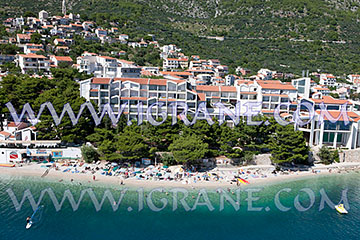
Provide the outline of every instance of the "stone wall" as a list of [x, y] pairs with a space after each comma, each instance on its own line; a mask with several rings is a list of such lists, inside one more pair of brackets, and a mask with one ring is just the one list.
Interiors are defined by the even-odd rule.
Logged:
[[339, 150], [340, 162], [360, 162], [360, 149], [354, 149], [352, 150]]
[[255, 156], [253, 162], [252, 160], [251, 165], [271, 165], [271, 161], [270, 158], [271, 154], [260, 154]]

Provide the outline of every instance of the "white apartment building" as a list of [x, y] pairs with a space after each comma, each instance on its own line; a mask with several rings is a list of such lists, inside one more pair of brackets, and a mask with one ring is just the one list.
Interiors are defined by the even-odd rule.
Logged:
[[220, 65], [218, 66], [214, 69], [215, 73], [216, 76], [225, 77], [225, 75], [227, 75], [229, 73], [228, 66], [224, 65]]
[[126, 34], [120, 34], [119, 37], [120, 42], [125, 43], [129, 40], [129, 36]]
[[298, 93], [298, 95], [304, 98], [308, 98], [310, 97], [311, 79], [307, 77], [302, 77], [304, 78], [295, 79], [291, 81], [291, 84], [297, 89]]
[[196, 91], [203, 94], [206, 102], [211, 108], [207, 109], [212, 117], [218, 117], [219, 112], [217, 108], [215, 107], [217, 103], [221, 103], [228, 108], [234, 113], [235, 113], [235, 108], [237, 101], [237, 91], [236, 87], [232, 86], [221, 86], [201, 85], [197, 85], [196, 87]]
[[22, 74], [31, 73], [29, 72], [37, 73], [41, 72], [48, 73], [50, 72], [50, 60], [48, 60], [46, 56], [41, 55], [31, 54], [19, 54], [17, 55], [16, 56], [16, 60], [17, 64], [21, 69]]
[[98, 56], [94, 54], [85, 53], [81, 56], [77, 58], [77, 67], [80, 72], [85, 72], [88, 74], [94, 74], [95, 77], [119, 78], [122, 77], [132, 78], [136, 78], [140, 77], [141, 68], [134, 65], [130, 62], [106, 56]]
[[159, 76], [160, 74], [159, 67], [148, 66], [144, 66], [143, 68], [142, 66], [142, 71], [151, 73], [153, 75]]
[[[322, 96], [320, 92], [311, 99], [303, 98], [298, 98], [298, 90], [291, 84], [278, 81], [259, 81], [237, 80], [234, 86], [224, 86], [196, 85], [194, 90], [185, 80], [156, 79], [138, 78], [92, 78], [80, 82], [80, 95], [88, 100], [93, 100], [101, 110], [108, 102], [116, 115], [120, 110], [130, 119], [138, 119], [139, 113], [138, 103], [142, 103], [143, 107], [142, 112], [143, 119], [146, 120], [146, 108], [155, 103], [163, 103], [163, 106], [156, 106], [151, 110], [154, 118], [161, 116], [162, 111], [172, 117], [172, 104], [177, 102], [186, 103], [189, 107], [188, 115], [194, 115], [200, 103], [206, 102], [208, 111], [211, 117], [218, 117], [219, 111], [216, 105], [222, 102], [231, 112], [236, 113], [236, 104], [240, 103], [239, 115], [244, 116], [250, 113], [254, 115], [258, 113], [267, 114], [273, 114], [275, 109], [281, 104], [280, 111], [282, 116], [296, 110], [299, 104], [304, 101], [313, 105], [316, 111], [315, 117], [306, 126], [297, 126], [298, 130], [303, 131], [310, 146], [319, 145], [326, 145], [337, 147], [356, 148], [360, 147], [359, 138], [359, 132], [360, 115], [354, 112], [351, 101], [347, 109], [351, 124], [345, 126], [343, 117], [333, 124], [326, 118], [324, 124], [320, 124], [320, 104], [324, 104], [331, 115], [338, 116], [341, 105], [347, 102], [347, 100], [340, 100], [327, 96]], [[301, 108], [301, 118], [305, 120], [309, 115]], [[184, 110], [178, 107], [176, 114], [180, 114]], [[121, 110], [121, 105], [127, 104], [125, 108]], [[233, 125], [232, 120], [227, 123]], [[296, 108], [291, 110], [291, 106]], [[230, 120], [227, 115], [226, 120]]]
[[322, 85], [324, 85], [332, 87], [336, 86], [336, 80], [335, 76], [334, 76], [331, 74], [320, 74], [320, 82], [318, 82]]
[[230, 86], [234, 86], [236, 78], [236, 76], [234, 75], [226, 75], [225, 78], [225, 85]]
[[39, 51], [43, 51], [44, 49], [43, 50], [43, 46], [44, 45], [40, 44], [27, 43], [26, 45], [25, 43], [24, 49], [24, 53], [26, 54], [35, 53]]
[[[151, 104], [160, 103], [164, 105], [154, 107], [152, 111], [154, 118], [160, 116], [161, 112], [166, 112], [169, 116], [172, 115], [172, 111], [171, 104], [177, 102], [186, 103], [189, 108], [187, 114], [194, 115], [197, 108], [197, 103], [202, 100], [202, 95], [188, 88], [186, 81], [180, 80], [154, 79], [138, 78], [92, 78], [80, 82], [80, 95], [88, 100], [93, 100], [98, 106], [101, 109], [109, 102], [115, 114], [118, 114], [122, 104], [128, 104], [122, 112], [127, 115], [129, 119], [138, 119], [138, 104], [143, 103], [143, 110], [142, 114], [145, 120], [146, 118], [146, 110]], [[177, 112], [178, 114], [183, 111], [183, 107], [178, 107]]]
[[50, 60], [54, 67], [55, 65], [55, 67], [59, 66], [60, 63], [64, 63], [70, 65], [72, 65], [73, 61], [71, 57], [67, 56], [56, 56], [52, 55], [51, 57], [50, 55]]
[[274, 71], [272, 71], [268, 69], [261, 69], [258, 71], [258, 75], [257, 75], [260, 80], [270, 80], [272, 79], [274, 74], [276, 74], [276, 72]]
[[[344, 116], [341, 116], [341, 112], [336, 110], [329, 110], [328, 112], [332, 119], [328, 118], [326, 115], [320, 116], [322, 115], [320, 110], [315, 111], [315, 117], [308, 124], [304, 126], [298, 127], [299, 130], [304, 132], [310, 147], [311, 146], [321, 146], [326, 145], [334, 148], [341, 147], [351, 149], [359, 148], [360, 146], [359, 140], [360, 136], [360, 115], [352, 111], [347, 112], [348, 121], [346, 124]], [[303, 120], [310, 120], [305, 115]], [[337, 119], [335, 122], [329, 121], [333, 119]]]
[[48, 12], [44, 10], [43, 10], [39, 12], [38, 17], [40, 20], [40, 21], [44, 21], [45, 20], [46, 21], [48, 17]]
[[317, 93], [321, 93], [323, 97], [324, 96], [328, 96], [330, 95], [330, 91], [329, 88], [328, 88], [324, 86], [316, 86], [312, 88], [311, 87], [312, 92]]
[[102, 36], [100, 35], [106, 36], [107, 34], [107, 30], [101, 29], [97, 29], [96, 28], [95, 33], [97, 36], [98, 37]]
[[350, 81], [356, 85], [360, 84], [360, 75], [356, 74], [351, 74], [353, 75], [349, 75], [347, 76]]
[[241, 103], [241, 107], [240, 114], [243, 116], [247, 114], [250, 114], [250, 110], [251, 111], [255, 113], [261, 113], [262, 111], [262, 105], [259, 99], [263, 98], [262, 97], [261, 91], [259, 91], [260, 86], [255, 81], [239, 80], [237, 81], [236, 82], [236, 86], [238, 91], [238, 95], [237, 100]]
[[164, 71], [168, 71], [168, 70], [180, 68], [179, 59], [175, 58], [167, 58], [163, 60], [163, 67]]
[[254, 82], [260, 86], [257, 90], [260, 97], [258, 100], [262, 102], [262, 109], [263, 113], [268, 114], [273, 114], [275, 109], [281, 104], [280, 111], [289, 112], [290, 107], [285, 104], [290, 103], [296, 100], [298, 95], [297, 93], [297, 89], [289, 83], [283, 83], [279, 81], [272, 80], [268, 81], [258, 80]]

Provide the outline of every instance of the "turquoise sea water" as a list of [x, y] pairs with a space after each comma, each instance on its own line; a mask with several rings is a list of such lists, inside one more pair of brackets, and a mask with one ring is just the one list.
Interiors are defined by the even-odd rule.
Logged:
[[[174, 194], [168, 188], [163, 192], [154, 191], [151, 197], [154, 206], [147, 201], [150, 189], [144, 190], [145, 201], [138, 202], [142, 195], [142, 191], [137, 189], [128, 189], [124, 194], [118, 209], [114, 211], [111, 201], [105, 200], [100, 210], [96, 211], [94, 204], [88, 194], [89, 188], [100, 203], [104, 193], [107, 189], [118, 200], [124, 187], [116, 186], [94, 186], [83, 184], [58, 182], [37, 178], [0, 176], [0, 239], [55, 239], [188, 239], [324, 239], [359, 239], [360, 229], [360, 190], [359, 186], [360, 174], [351, 174], [316, 177], [279, 184], [271, 184], [260, 186], [250, 186], [240, 188], [240, 208], [237, 212], [229, 202], [225, 202], [224, 208], [221, 212], [220, 194], [213, 190], [208, 190], [199, 195], [199, 190], [189, 190], [189, 196], [184, 200], [191, 209], [197, 201], [196, 209], [186, 211], [181, 202], [177, 201], [178, 207], [174, 212]], [[12, 191], [20, 203], [25, 190], [29, 189], [37, 203], [42, 190], [51, 188], [60, 203], [65, 190], [69, 190], [77, 202], [83, 190], [83, 197], [76, 212], [66, 198], [60, 210], [57, 212], [48, 193], [44, 194], [41, 202], [45, 207], [41, 221], [37, 223], [29, 230], [25, 229], [25, 219], [34, 212], [27, 198], [20, 209], [16, 209], [10, 196]], [[330, 200], [337, 204], [340, 200], [344, 189], [348, 189], [347, 197], [350, 206], [349, 215], [340, 215], [326, 204], [323, 210], [319, 211], [321, 203], [320, 189], [326, 193]], [[305, 188], [314, 193], [315, 201], [309, 210], [301, 212], [296, 209], [294, 202], [297, 195], [300, 203], [306, 209], [311, 203], [310, 196], [300, 189]], [[274, 200], [277, 193], [286, 187], [288, 192], [280, 192], [279, 199], [282, 205], [292, 209], [285, 212], [278, 210]], [[261, 211], [248, 211], [249, 204], [247, 200], [249, 191], [254, 191], [251, 197], [260, 199], [252, 201], [252, 208], [258, 208], [262, 207]], [[237, 201], [237, 189], [225, 190], [228, 195]], [[163, 205], [161, 199], [168, 202], [165, 208], [157, 212], [153, 211], [154, 207], [159, 208]], [[182, 193], [177, 193], [178, 201], [182, 197]]]

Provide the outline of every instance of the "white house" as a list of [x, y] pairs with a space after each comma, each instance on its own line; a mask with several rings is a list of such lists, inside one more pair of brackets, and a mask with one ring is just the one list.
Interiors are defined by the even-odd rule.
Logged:
[[17, 55], [16, 56], [17, 60], [17, 65], [21, 68], [21, 72], [24, 74], [31, 72], [38, 73], [43, 71], [45, 73], [49, 73], [50, 69], [50, 62], [46, 57], [42, 55], [32, 54], [19, 54]]
[[332, 87], [336, 86], [336, 80], [335, 76], [334, 76], [331, 74], [320, 74], [320, 82], [318, 82], [322, 85], [324, 85]]
[[48, 16], [48, 12], [44, 10], [43, 10], [39, 12], [38, 16], [41, 22], [42, 21], [47, 20]]

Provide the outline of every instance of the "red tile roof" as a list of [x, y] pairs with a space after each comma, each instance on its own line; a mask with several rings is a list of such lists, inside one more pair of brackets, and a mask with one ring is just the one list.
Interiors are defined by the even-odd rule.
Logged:
[[184, 75], [188, 76], [192, 76], [194, 74], [187, 72], [180, 72], [164, 71], [159, 72], [163, 75], [180, 75], [180, 76]]
[[285, 84], [280, 81], [276, 81], [274, 80], [268, 81], [258, 80], [257, 83], [264, 89], [272, 89], [289, 90], [296, 90], [296, 88], [289, 84]]
[[[344, 121], [344, 119], [343, 115], [340, 116], [341, 113], [341, 111], [332, 110], [328, 110], [330, 111], [327, 111], [332, 117], [336, 119], [336, 118], [341, 117], [336, 121]], [[359, 115], [354, 112], [350, 111], [347, 111], [346, 113], [347, 117], [348, 115], [349, 121], [357, 121], [360, 117]], [[316, 110], [316, 113], [319, 114], [321, 113], [321, 110]], [[328, 120], [326, 116], [325, 114], [324, 116], [324, 120]]]
[[198, 93], [199, 99], [201, 101], [206, 101], [206, 98], [204, 93]]
[[109, 84], [111, 79], [112, 78], [93, 78], [92, 81], [93, 84]]
[[199, 86], [196, 86], [196, 89], [199, 91], [209, 91], [218, 92], [220, 91], [219, 86], [202, 85], [197, 85]]
[[350, 101], [346, 100], [334, 99], [333, 97], [329, 96], [323, 96], [322, 99], [310, 99], [313, 101], [318, 104], [319, 104], [323, 102], [325, 104], [335, 104], [342, 105], [346, 103], [349, 103], [347, 104], [352, 105], [352, 103]]
[[289, 96], [285, 94], [263, 94], [263, 96], [273, 96], [284, 97], [288, 98]]
[[98, 57], [111, 60], [115, 60], [117, 59], [112, 57], [106, 56], [100, 56]]
[[221, 86], [220, 88], [222, 92], [237, 92], [236, 87], [232, 86]]
[[53, 56], [56, 60], [61, 61], [73, 62], [74, 61], [70, 58], [72, 57], [66, 56]]
[[149, 80], [148, 78], [114, 78], [114, 81], [119, 81], [124, 82], [129, 81], [141, 84], [148, 84]]
[[17, 37], [20, 39], [29, 39], [27, 40], [31, 39], [31, 34], [17, 34]]
[[0, 131], [0, 135], [2, 135], [6, 137], [9, 137], [11, 134], [7, 132], [3, 131]]
[[148, 99], [145, 97], [121, 97], [121, 100], [138, 100], [145, 101]]
[[167, 80], [165, 79], [150, 79], [150, 85], [165, 85], [167, 84]]
[[32, 54], [34, 53], [31, 53], [27, 54], [20, 54], [18, 55], [24, 58], [37, 58], [46, 59], [47, 57], [42, 55]]
[[258, 93], [254, 92], [240, 92], [240, 94], [245, 94], [256, 95]]

